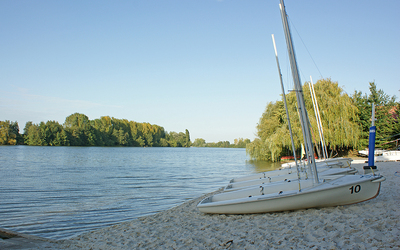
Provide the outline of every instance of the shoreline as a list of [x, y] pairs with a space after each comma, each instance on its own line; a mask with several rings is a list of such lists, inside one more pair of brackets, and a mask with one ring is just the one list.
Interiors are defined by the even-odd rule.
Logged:
[[[203, 214], [197, 210], [197, 204], [212, 193], [193, 199], [173, 208], [154, 214], [82, 234], [69, 239], [56, 241], [42, 241], [53, 249], [229, 249], [301, 249], [305, 248], [322, 249], [379, 249], [400, 248], [400, 195], [400, 176], [394, 174], [400, 172], [400, 162], [376, 162], [380, 174], [387, 178], [382, 184], [380, 194], [374, 199], [351, 205], [261, 214], [239, 215], [215, 215]], [[364, 163], [353, 161], [352, 164], [362, 175]], [[32, 248], [8, 248], [12, 249], [34, 249]], [[213, 193], [221, 192], [220, 188]], [[2, 242], [10, 241], [7, 239]]]

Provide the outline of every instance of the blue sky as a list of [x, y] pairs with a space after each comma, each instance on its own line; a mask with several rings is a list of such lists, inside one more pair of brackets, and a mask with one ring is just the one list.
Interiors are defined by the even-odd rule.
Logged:
[[[292, 84], [279, 9], [279, 0], [167, 0], [105, 1], [0, 1], [0, 120], [18, 121], [21, 133], [27, 121], [37, 122], [54, 120], [62, 124], [66, 117], [76, 112], [83, 113], [91, 119], [107, 116], [160, 125], [168, 131], [184, 132], [187, 128], [191, 134], [191, 139], [202, 138], [208, 142], [231, 141], [238, 137], [254, 139], [258, 122], [268, 102], [280, 99], [280, 86], [271, 38], [272, 33], [275, 37], [286, 90], [292, 89]], [[336, 1], [286, 0], [285, 4], [289, 16], [302, 82], [309, 81], [309, 75], [313, 77], [314, 82], [321, 78], [330, 78], [338, 83], [350, 96], [356, 90], [369, 94], [369, 82], [375, 81], [378, 87], [388, 94], [399, 96], [400, 45], [400, 0], [377, 1], [368, 0]]]

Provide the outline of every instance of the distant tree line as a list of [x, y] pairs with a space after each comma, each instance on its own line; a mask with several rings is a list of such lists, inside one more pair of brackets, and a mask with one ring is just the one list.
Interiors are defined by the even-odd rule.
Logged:
[[15, 145], [48, 146], [118, 146], [141, 147], [191, 147], [190, 135], [188, 129], [184, 132], [166, 132], [163, 127], [146, 123], [140, 123], [123, 119], [110, 118], [109, 116], [104, 116], [99, 119], [89, 120], [85, 114], [75, 113], [67, 117], [63, 125], [55, 121], [40, 122], [38, 125], [27, 121], [22, 136], [19, 132], [18, 122], [0, 121], [0, 145]]
[[230, 148], [246, 148], [246, 145], [251, 142], [250, 139], [245, 139], [241, 138], [237, 139], [234, 139], [234, 144], [232, 144], [228, 141], [220, 141], [216, 143], [214, 142], [207, 143], [204, 139], [200, 138], [196, 138], [194, 142], [192, 144], [193, 147], [211, 147]]
[[[395, 96], [390, 96], [379, 90], [374, 82], [369, 83], [370, 95], [357, 91], [351, 96], [347, 95], [339, 85], [329, 79], [321, 79], [314, 86], [320, 112], [325, 140], [331, 157], [337, 155], [345, 155], [354, 150], [359, 150], [368, 147], [369, 129], [371, 125], [372, 103], [378, 105], [375, 112], [376, 140], [376, 146], [385, 149], [394, 148], [400, 140], [400, 124], [399, 119], [400, 103], [395, 101]], [[283, 101], [269, 102], [257, 126], [257, 138], [246, 146], [246, 150], [252, 159], [258, 160], [279, 161], [282, 156], [292, 156], [291, 140]], [[290, 92], [286, 97], [288, 105], [290, 119], [297, 155], [300, 155], [302, 140], [303, 140], [297, 107], [297, 100], [294, 92]], [[303, 92], [310, 122], [311, 132], [316, 152], [320, 156], [321, 149], [320, 138], [309, 88], [309, 82], [303, 86]]]
[[23, 142], [23, 137], [19, 134], [19, 130], [18, 123], [16, 122], [11, 122], [7, 120], [5, 121], [0, 121], [0, 145], [11, 145], [22, 144]]

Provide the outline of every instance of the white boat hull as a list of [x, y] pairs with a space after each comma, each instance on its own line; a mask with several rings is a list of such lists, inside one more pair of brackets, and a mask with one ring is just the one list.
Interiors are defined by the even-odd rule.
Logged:
[[[263, 184], [276, 182], [286, 180], [290, 180], [292, 181], [298, 179], [297, 171], [293, 173], [274, 176], [268, 176], [264, 178], [254, 179], [240, 182], [236, 182], [230, 183], [225, 187], [224, 191], [229, 191], [247, 187], [250, 186], [259, 185]], [[332, 168], [329, 167], [325, 168], [319, 168], [318, 175], [321, 178], [328, 175], [336, 175], [349, 174], [353, 174], [357, 173], [357, 170], [353, 168]], [[300, 174], [300, 178], [305, 179], [303, 178], [307, 178], [307, 176], [306, 172], [301, 172]]]
[[375, 156], [375, 159], [374, 159], [376, 162], [381, 161], [400, 161], [400, 152], [399, 150], [395, 150], [393, 151], [385, 151], [379, 156]]
[[[277, 192], [271, 189], [272, 192], [244, 197], [245, 194], [243, 190], [238, 192], [236, 198], [231, 192], [218, 194], [209, 197], [201, 201], [198, 205], [198, 209], [202, 212], [206, 213], [229, 214], [239, 214], [260, 213], [304, 209], [309, 208], [324, 207], [353, 204], [375, 198], [379, 193], [381, 182], [385, 180], [383, 176], [361, 175], [343, 175], [336, 178], [299, 191], [295, 189]], [[230, 195], [228, 199], [224, 199], [224, 195]]]
[[[341, 164], [345, 167], [349, 167], [350, 166], [352, 161], [354, 161], [350, 158], [346, 158], [341, 157], [337, 158], [331, 158], [323, 160], [316, 160], [316, 165], [330, 165]], [[282, 168], [291, 168], [295, 167], [295, 162], [292, 162], [288, 163], [282, 164]], [[301, 162], [301, 164], [304, 164], [304, 162]]]
[[[281, 175], [292, 174], [297, 174], [297, 169], [293, 163], [282, 164], [282, 168], [276, 170], [254, 174], [236, 178], [230, 180], [230, 183], [239, 182], [257, 179], [264, 178]], [[343, 168], [350, 167], [350, 162], [351, 164], [352, 159], [348, 158], [334, 158], [326, 160], [316, 162], [317, 170], [319, 171], [323, 171], [329, 168]], [[299, 168], [303, 170], [307, 167], [304, 162], [299, 164]]]

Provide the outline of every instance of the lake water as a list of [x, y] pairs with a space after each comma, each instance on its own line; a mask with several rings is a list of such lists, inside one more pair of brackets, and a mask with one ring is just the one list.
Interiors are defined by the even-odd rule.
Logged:
[[204, 148], [149, 148], [95, 147], [41, 147], [19, 146], [0, 146], [0, 227], [15, 231], [53, 239], [65, 239], [92, 230], [168, 209], [226, 185], [231, 178], [264, 170], [272, 167], [269, 165], [257, 166], [249, 162], [244, 149]]

